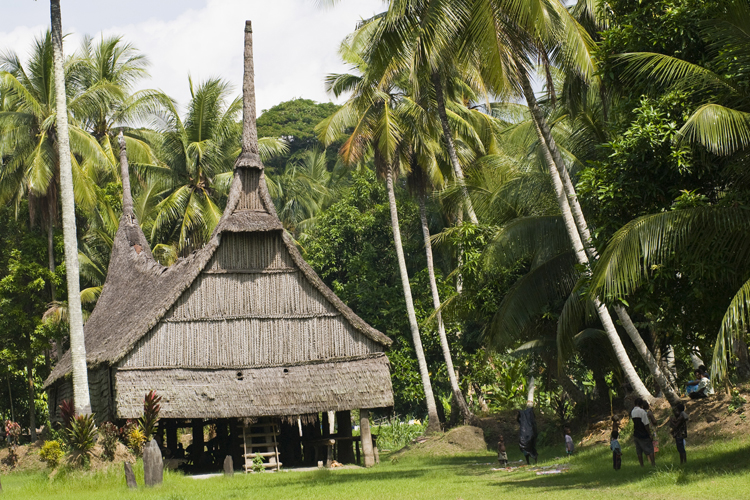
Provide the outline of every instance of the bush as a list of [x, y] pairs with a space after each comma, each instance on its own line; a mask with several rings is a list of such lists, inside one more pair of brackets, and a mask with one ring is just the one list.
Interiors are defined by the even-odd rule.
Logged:
[[110, 422], [104, 422], [99, 429], [99, 433], [102, 439], [103, 454], [106, 459], [110, 461], [114, 460], [120, 431], [116, 425]]
[[132, 421], [130, 421], [126, 426], [124, 432], [124, 437], [128, 447], [134, 455], [140, 457], [143, 451], [143, 447], [146, 439], [144, 434], [139, 425]]
[[47, 466], [54, 469], [60, 462], [64, 455], [64, 452], [60, 442], [56, 440], [48, 440], [43, 445], [39, 453], [40, 459], [47, 464]]
[[155, 391], [151, 390], [144, 398], [144, 412], [139, 421], [140, 427], [146, 441], [150, 441], [156, 431], [156, 427], [160, 410], [161, 397], [156, 395]]
[[93, 415], [94, 414], [75, 416], [70, 422], [70, 428], [67, 433], [68, 447], [68, 452], [72, 463], [79, 466], [85, 466], [90, 462], [91, 454], [96, 442], [97, 432]]

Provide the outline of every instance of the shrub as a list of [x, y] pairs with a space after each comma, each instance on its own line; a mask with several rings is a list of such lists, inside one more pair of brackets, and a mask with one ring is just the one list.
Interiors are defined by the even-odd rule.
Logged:
[[68, 447], [68, 452], [72, 463], [79, 466], [86, 466], [90, 461], [92, 450], [96, 442], [97, 432], [93, 414], [76, 416], [70, 422], [70, 427], [67, 433]]
[[161, 397], [156, 395], [155, 391], [151, 390], [144, 398], [144, 412], [139, 421], [140, 428], [144, 436], [145, 441], [150, 441], [156, 431], [156, 427], [160, 410]]
[[48, 467], [53, 468], [57, 467], [57, 466], [64, 455], [60, 441], [54, 440], [48, 440], [43, 445], [39, 453], [40, 459], [47, 464]]
[[103, 454], [106, 459], [112, 461], [114, 460], [120, 431], [116, 425], [110, 422], [104, 422], [99, 429], [99, 433], [102, 439]]
[[17, 465], [19, 458], [17, 452], [17, 448], [19, 444], [19, 440], [21, 435], [21, 428], [19, 424], [10, 420], [6, 420], [5, 425], [5, 433], [8, 444], [8, 455], [5, 460], [9, 467], [13, 468]]
[[125, 428], [124, 436], [128, 447], [135, 456], [142, 456], [143, 448], [145, 441], [145, 436], [139, 425], [136, 425], [134, 421], [129, 421]]
[[252, 465], [252, 470], [255, 472], [265, 472], [264, 462], [261, 456], [256, 454], [256, 455], [253, 460]]

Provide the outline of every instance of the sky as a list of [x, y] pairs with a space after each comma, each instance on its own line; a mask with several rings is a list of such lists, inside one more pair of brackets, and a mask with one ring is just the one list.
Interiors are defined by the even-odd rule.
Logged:
[[[63, 45], [66, 56], [77, 50], [84, 35], [99, 36], [120, 35], [148, 57], [150, 78], [138, 87], [160, 89], [185, 106], [189, 99], [188, 73], [196, 84], [214, 76], [231, 81], [238, 96], [241, 89], [244, 24], [246, 19], [252, 20], [258, 110], [265, 110], [280, 102], [300, 97], [326, 102], [333, 99], [325, 92], [324, 77], [328, 74], [348, 71], [336, 53], [343, 38], [355, 29], [357, 22], [386, 9], [383, 0], [340, 0], [335, 7], [320, 7], [320, 0], [127, 0], [123, 2], [107, 2], [99, 0], [61, 0], [63, 31], [68, 34]], [[0, 52], [17, 52], [24, 62], [33, 41], [49, 27], [49, 0], [0, 0]]]

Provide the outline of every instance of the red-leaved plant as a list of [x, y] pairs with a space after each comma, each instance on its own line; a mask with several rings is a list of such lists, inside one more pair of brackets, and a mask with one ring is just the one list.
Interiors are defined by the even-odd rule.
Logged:
[[72, 421], [75, 417], [75, 409], [74, 405], [73, 400], [63, 400], [59, 406], [62, 421], [62, 425], [64, 433], [70, 429]]
[[156, 426], [159, 418], [158, 416], [161, 408], [160, 404], [162, 397], [157, 395], [155, 391], [151, 390], [144, 398], [144, 411], [143, 416], [139, 419], [139, 424], [147, 442], [151, 440], [156, 431]]

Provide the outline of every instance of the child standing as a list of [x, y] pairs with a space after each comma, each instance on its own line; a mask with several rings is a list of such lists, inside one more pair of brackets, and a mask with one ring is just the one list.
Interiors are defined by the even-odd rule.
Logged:
[[498, 461], [502, 467], [507, 467], [508, 461], [507, 454], [504, 442], [504, 439], [502, 435], [500, 435], [498, 443]]
[[565, 434], [566, 451], [568, 456], [572, 455], [574, 451], [574, 443], [572, 438], [570, 429], [566, 427], [564, 430]]
[[610, 448], [613, 453], [613, 466], [615, 470], [620, 470], [621, 466], [621, 460], [622, 452], [621, 447], [619, 441], [619, 431], [615, 429], [612, 431], [610, 443]]
[[689, 418], [688, 414], [686, 413], [684, 404], [680, 403], [673, 408], [673, 416], [671, 417], [669, 422], [672, 436], [675, 438], [676, 445], [680, 458], [680, 463], [686, 463], [686, 453], [685, 446], [687, 435], [687, 422]]

